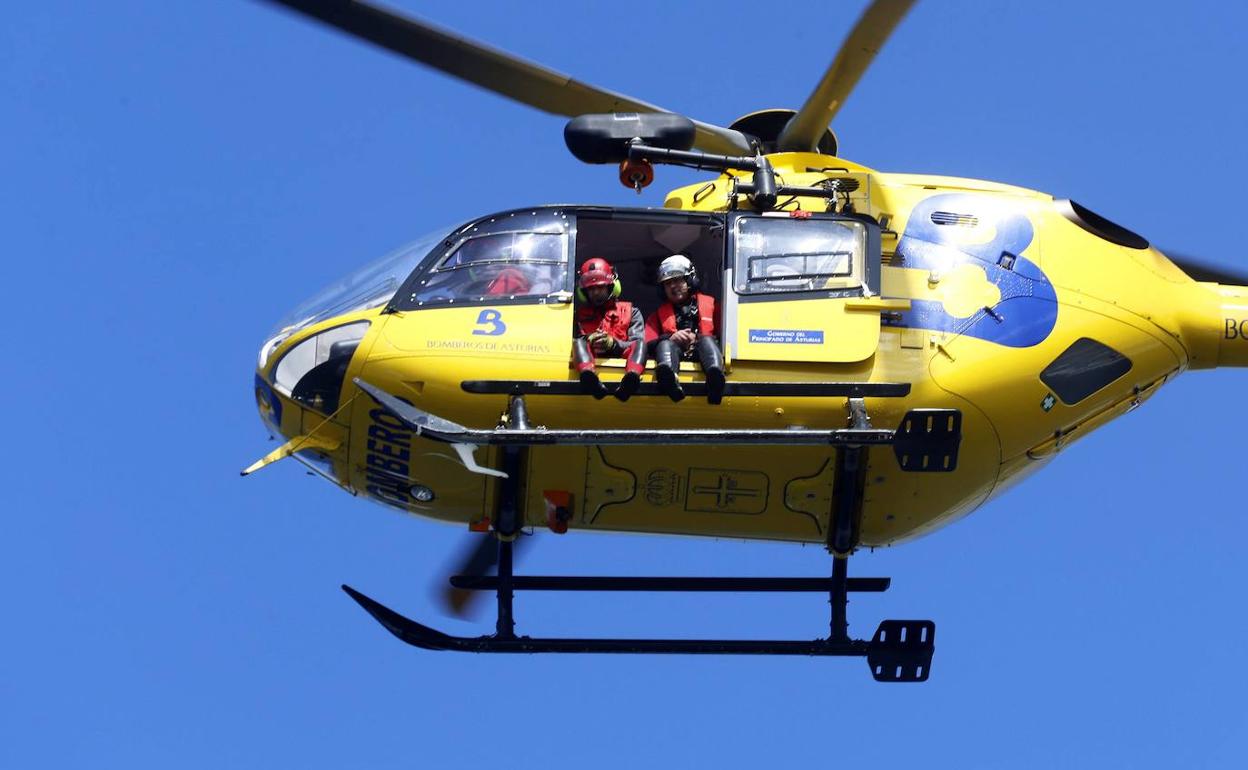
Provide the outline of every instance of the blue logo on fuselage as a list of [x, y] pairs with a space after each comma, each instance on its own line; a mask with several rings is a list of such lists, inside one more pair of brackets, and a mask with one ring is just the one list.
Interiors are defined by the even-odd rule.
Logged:
[[482, 310], [479, 314], [476, 323], [478, 327], [488, 327], [473, 329], [471, 333], [474, 335], [493, 336], [499, 336], [505, 334], [507, 327], [503, 321], [501, 312], [496, 309], [488, 308]]
[[[1034, 228], [1027, 216], [999, 198], [957, 193], [931, 196], [915, 206], [897, 248], [901, 267], [941, 272], [948, 271], [961, 264], [972, 264], [984, 270], [988, 280], [998, 288], [1001, 298], [993, 307], [981, 309], [966, 317], [952, 316], [938, 300], [912, 300], [911, 310], [903, 312], [899, 326], [961, 334], [1012, 347], [1031, 347], [1045, 340], [1055, 326], [1058, 308], [1055, 290], [1039, 266], [1021, 255], [1033, 241]], [[996, 229], [992, 239], [984, 243], [964, 243], [966, 230], [962, 225], [973, 218], [977, 227], [991, 227]]]

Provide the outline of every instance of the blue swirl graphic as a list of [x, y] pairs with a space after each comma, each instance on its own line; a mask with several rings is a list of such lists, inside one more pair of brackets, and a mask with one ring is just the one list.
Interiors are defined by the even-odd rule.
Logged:
[[[961, 334], [1012, 347], [1031, 347], [1045, 340], [1055, 327], [1058, 309], [1055, 290], [1038, 265], [1020, 255], [1033, 241], [1034, 227], [1026, 215], [997, 198], [960, 193], [929, 196], [914, 208], [897, 248], [901, 258], [896, 264], [901, 267], [946, 272], [960, 264], [972, 264], [984, 270], [989, 281], [1000, 290], [1000, 300], [994, 307], [978, 310], [969, 317], [959, 318], [948, 313], [940, 301], [912, 300], [912, 306], [895, 325]], [[989, 243], [961, 244], [957, 236], [966, 232], [959, 224], [936, 224], [931, 215], [936, 212], [976, 217], [980, 227], [995, 227], [995, 235]], [[957, 221], [951, 216], [943, 216], [941, 221]]]

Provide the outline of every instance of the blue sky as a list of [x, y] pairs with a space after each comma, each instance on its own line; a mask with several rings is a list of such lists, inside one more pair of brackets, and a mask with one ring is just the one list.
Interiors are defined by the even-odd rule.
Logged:
[[[250, 391], [256, 348], [274, 321], [321, 285], [404, 242], [460, 219], [525, 204], [564, 201], [659, 206], [663, 190], [696, 177], [666, 169], [641, 199], [617, 185], [612, 170], [579, 165], [562, 148], [562, 123], [251, 2], [152, 2], [15, 4], [0, 34], [0, 240], [16, 328], [2, 384], [7, 410], [0, 578], [7, 587], [0, 647], [0, 764], [9, 767], [474, 767], [502, 761], [515, 768], [936, 763], [952, 767], [1239, 767], [1248, 738], [1244, 557], [1244, 372], [1189, 373], [1004, 497], [930, 538], [854, 558], [853, 574], [893, 576], [893, 590], [852, 603], [851, 632], [868, 635], [881, 617], [933, 617], [939, 629], [932, 679], [922, 687], [876, 685], [859, 661], [683, 657], [482, 657], [418, 652], [390, 638], [336, 588], [346, 581], [407, 613], [469, 634], [485, 627], [440, 620], [429, 594], [461, 532], [349, 498], [290, 463], [241, 480], [236, 472], [269, 449]], [[1248, 177], [1243, 140], [1244, 9], [1230, 4], [923, 2], [907, 18], [836, 120], [843, 156], [883, 170], [953, 174], [1011, 182], [1074, 198], [1168, 249], [1244, 266], [1240, 180]], [[713, 122], [803, 100], [864, 4], [850, 1], [797, 10], [717, 4], [406, 3], [402, 9], [587, 80]], [[810, 638], [826, 633], [826, 605], [817, 597], [537, 596], [519, 600], [520, 630], [531, 633], [694, 634]], [[829, 561], [820, 548], [584, 534], [544, 540], [525, 563], [535, 573], [825, 574]]]

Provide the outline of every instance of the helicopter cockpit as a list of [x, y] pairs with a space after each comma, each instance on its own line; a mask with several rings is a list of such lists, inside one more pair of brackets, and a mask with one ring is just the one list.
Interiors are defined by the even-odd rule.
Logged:
[[[873, 353], [878, 339], [879, 314], [854, 314], [845, 301], [878, 298], [880, 267], [879, 227], [871, 219], [831, 214], [731, 212], [702, 212], [596, 207], [548, 207], [490, 215], [458, 229], [440, 242], [405, 281], [386, 309], [396, 311], [490, 305], [572, 303], [575, 271], [585, 260], [602, 256], [616, 268], [626, 298], [647, 315], [663, 302], [655, 272], [663, 259], [679, 252], [695, 264], [701, 291], [717, 297], [721, 307], [720, 327], [730, 350], [739, 358], [800, 361], [859, 361]], [[560, 322], [571, 334], [571, 318]]]
[[[605, 257], [615, 266], [627, 298], [647, 316], [663, 302], [656, 275], [659, 262], [676, 252], [689, 257], [697, 269], [700, 290], [719, 299], [721, 341], [730, 360], [854, 362], [873, 354], [879, 337], [879, 313], [862, 312], [879, 293], [880, 254], [878, 225], [867, 218], [819, 213], [700, 212], [586, 207], [546, 207], [494, 214], [421, 239], [330, 285], [288, 313], [260, 349], [259, 368], [275, 391], [323, 415], [337, 410], [346, 372], [355, 350], [372, 325], [357, 314], [384, 305], [387, 312], [533, 304], [568, 305], [573, 301], [575, 268], [591, 257]], [[542, 334], [571, 337], [572, 317], [558, 314]], [[337, 318], [344, 320], [301, 340], [301, 331]], [[283, 351], [270, 369], [270, 358], [293, 337], [297, 343]]]
[[[410, 243], [330, 284], [286, 314], [269, 334], [259, 352], [258, 371], [265, 371], [274, 353], [288, 340], [308, 328], [334, 318], [378, 307], [390, 301], [401, 282], [441, 239], [444, 229]], [[343, 379], [352, 355], [371, 325], [367, 320], [362, 320], [333, 326], [302, 340], [281, 354], [269, 377], [273, 388], [283, 395], [319, 412], [331, 415], [337, 408]], [[274, 410], [261, 409], [267, 428], [276, 433], [281, 433]]]
[[567, 273], [570, 221], [567, 214], [559, 210], [541, 210], [529, 212], [508, 212], [481, 219], [463, 226], [443, 240], [408, 278], [390, 306], [389, 310], [404, 311], [433, 306], [473, 303], [528, 302], [547, 300], [566, 301], [570, 298]]

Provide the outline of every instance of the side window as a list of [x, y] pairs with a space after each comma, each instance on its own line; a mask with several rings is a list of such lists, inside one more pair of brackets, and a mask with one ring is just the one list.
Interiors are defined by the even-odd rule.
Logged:
[[1123, 376], [1132, 368], [1132, 361], [1113, 349], [1095, 340], [1085, 337], [1077, 340], [1040, 373], [1040, 379], [1068, 406], [1079, 402]]
[[407, 308], [433, 303], [511, 299], [546, 296], [565, 287], [567, 256], [567, 236], [557, 232], [499, 232], [468, 237], [442, 258], [436, 267], [420, 279], [401, 304]]
[[810, 220], [744, 217], [737, 220], [734, 268], [734, 287], [738, 294], [747, 295], [851, 289], [862, 285], [867, 243], [866, 226], [860, 222], [810, 219]]
[[338, 410], [338, 398], [350, 360], [371, 324], [367, 321], [358, 321], [326, 330], [300, 342], [284, 354], [274, 369], [274, 385], [278, 391], [311, 408], [328, 414]]

